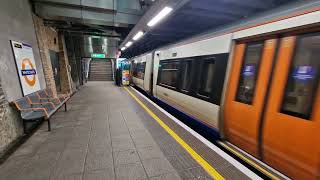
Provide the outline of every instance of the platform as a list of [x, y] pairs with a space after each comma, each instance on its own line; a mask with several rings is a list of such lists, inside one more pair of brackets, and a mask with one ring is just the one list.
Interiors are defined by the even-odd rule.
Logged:
[[248, 179], [256, 177], [253, 173], [244, 167], [237, 167], [228, 160], [217, 153], [176, 122], [146, 99], [130, 88], [118, 88], [111, 82], [90, 82], [85, 85], [73, 96], [68, 105], [69, 110], [65, 112], [59, 112], [52, 118], [52, 131], [48, 132], [44, 124], [0, 166], [0, 179], [7, 180], [44, 180], [48, 179], [53, 180], [76, 180], [80, 179], [87, 180], [101, 179], [112, 180], [142, 180], [146, 179], [155, 180], [172, 180], [210, 179], [214, 178], [219, 179]]

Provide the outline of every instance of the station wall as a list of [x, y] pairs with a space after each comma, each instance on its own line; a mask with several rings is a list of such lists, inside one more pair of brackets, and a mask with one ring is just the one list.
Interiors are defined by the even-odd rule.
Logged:
[[0, 76], [1, 80], [0, 97], [0, 153], [12, 142], [18, 137], [22, 135], [22, 124], [16, 112], [9, 106], [8, 102], [9, 102], [22, 97], [22, 94], [15, 64], [14, 58], [9, 40], [13, 40], [26, 43], [32, 45], [36, 65], [37, 67], [40, 86], [42, 89], [46, 87], [40, 55], [36, 36], [32, 17], [32, 13], [29, 1], [23, 0], [2, 0], [0, 8], [0, 23], [1, 21], [0, 30]]

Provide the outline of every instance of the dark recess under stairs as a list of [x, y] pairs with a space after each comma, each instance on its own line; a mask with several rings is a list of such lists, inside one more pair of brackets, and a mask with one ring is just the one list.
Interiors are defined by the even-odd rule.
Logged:
[[111, 81], [113, 80], [112, 75], [112, 64], [110, 60], [102, 59], [98, 59], [100, 60], [92, 60], [90, 63], [89, 81]]

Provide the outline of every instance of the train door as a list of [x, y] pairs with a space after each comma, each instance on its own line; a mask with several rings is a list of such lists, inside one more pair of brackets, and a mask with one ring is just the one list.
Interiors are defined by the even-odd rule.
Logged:
[[150, 83], [149, 81], [150, 85], [149, 84], [150, 88], [150, 93], [153, 97], [153, 88], [154, 88], [153, 84], [153, 80], [154, 76], [153, 78], [154, 74], [153, 76], [154, 70], [154, 51], [153, 53], [152, 51], [151, 56], [149, 61], [151, 61], [151, 68], [150, 79]]
[[55, 52], [56, 51], [49, 50], [49, 53], [52, 67], [55, 83], [57, 91], [59, 92], [61, 91], [60, 74], [60, 68], [59, 57], [59, 53]]
[[155, 51], [153, 57], [153, 95], [156, 96], [157, 96], [157, 84], [159, 69], [160, 60], [159, 56], [160, 58], [160, 53], [159, 51]]
[[269, 164], [295, 179], [320, 179], [320, 92], [319, 83], [320, 61], [320, 33], [312, 33], [294, 36], [282, 37], [274, 73], [264, 117], [263, 140], [263, 160]]
[[269, 78], [276, 49], [277, 41], [276, 39], [269, 39], [260, 41], [239, 43], [235, 47], [233, 62], [234, 62], [231, 70], [231, 74], [226, 95], [224, 114], [225, 126], [225, 133], [228, 140], [258, 158], [258, 147], [259, 129], [261, 118], [261, 114], [263, 110], [265, 96], [266, 96]]
[[[227, 93], [225, 109], [225, 131], [227, 139], [239, 147], [261, 159], [268, 164], [295, 179], [315, 179], [320, 177], [320, 147], [319, 143], [320, 131], [320, 89], [319, 85], [320, 65], [320, 33], [307, 33], [309, 34], [289, 35], [278, 40], [277, 56], [274, 58], [277, 45], [277, 40], [267, 40], [262, 42], [246, 43], [240, 43], [236, 45], [235, 50], [234, 63]], [[273, 59], [275, 60], [273, 68]]]

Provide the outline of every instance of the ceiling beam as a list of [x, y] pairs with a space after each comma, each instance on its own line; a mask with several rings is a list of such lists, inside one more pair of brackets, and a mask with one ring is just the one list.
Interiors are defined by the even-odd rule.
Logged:
[[128, 24], [135, 24], [139, 21], [140, 17], [139, 15], [134, 15], [123, 13], [103, 13], [99, 12], [73, 8], [58, 6], [54, 6], [46, 4], [35, 4], [35, 10], [38, 15], [43, 18], [53, 20], [60, 20], [77, 22], [81, 23], [85, 22], [91, 24], [103, 25], [110, 26], [128, 26]]

